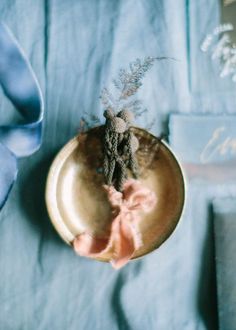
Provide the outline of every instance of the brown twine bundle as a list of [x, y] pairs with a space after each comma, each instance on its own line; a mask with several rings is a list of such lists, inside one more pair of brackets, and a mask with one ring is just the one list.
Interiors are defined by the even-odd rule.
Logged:
[[135, 157], [135, 153], [139, 146], [138, 140], [130, 129], [130, 125], [133, 119], [133, 116], [131, 112], [127, 110], [122, 110], [116, 115], [110, 110], [105, 110], [104, 115], [106, 119], [105, 125], [104, 142], [104, 154], [103, 171], [105, 179], [106, 184], [113, 185], [119, 191], [123, 191], [123, 185], [127, 177], [127, 170], [129, 169], [134, 178], [138, 178], [138, 165]]

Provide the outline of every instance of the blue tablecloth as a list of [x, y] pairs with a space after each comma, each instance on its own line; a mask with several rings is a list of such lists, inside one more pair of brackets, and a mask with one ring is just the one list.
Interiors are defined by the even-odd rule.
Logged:
[[[233, 114], [236, 110], [235, 86], [228, 78], [221, 80], [218, 76], [218, 67], [208, 56], [200, 51], [200, 45], [204, 38], [219, 22], [218, 1], [214, 0], [147, 0], [21, 0], [15, 1], [1, 0], [0, 5], [0, 19], [5, 21], [16, 36], [30, 59], [44, 93], [46, 107], [43, 145], [38, 153], [20, 162], [18, 180], [0, 216], [0, 329], [7, 330], [23, 329], [28, 330], [68, 329], [99, 330], [118, 329], [131, 330], [189, 330], [216, 329], [217, 318], [212, 235], [207, 188], [200, 184], [189, 184], [187, 204], [180, 226], [171, 237], [159, 250], [143, 259], [131, 263], [119, 272], [112, 270], [110, 265], [78, 257], [58, 236], [49, 221], [44, 200], [45, 181], [51, 161], [60, 148], [78, 132], [81, 116], [94, 114], [102, 120], [102, 108], [99, 102], [99, 94], [103, 86], [109, 83], [120, 67], [125, 67], [130, 61], [147, 56], [170, 56], [179, 60], [156, 63], [146, 78], [139, 95], [149, 111], [136, 123], [141, 126], [148, 126], [152, 123], [152, 133], [168, 133], [168, 118], [171, 113], [198, 114]], [[0, 102], [0, 123], [16, 122], [20, 120], [9, 102], [1, 93]]]

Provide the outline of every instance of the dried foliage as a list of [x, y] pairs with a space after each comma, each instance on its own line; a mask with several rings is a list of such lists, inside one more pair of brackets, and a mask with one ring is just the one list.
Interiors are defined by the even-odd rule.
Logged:
[[146, 73], [153, 65], [155, 60], [159, 60], [166, 59], [165, 57], [156, 58], [152, 57], [147, 57], [143, 59], [145, 60], [137, 59], [129, 64], [129, 70], [121, 69], [120, 70], [116, 79], [113, 79], [113, 83], [116, 89], [115, 95], [112, 94], [107, 88], [103, 88], [101, 95], [101, 101], [105, 109], [116, 113], [123, 110], [129, 110], [133, 112], [136, 117], [139, 116], [147, 110], [143, 107], [141, 101], [133, 97], [142, 85], [142, 81]]
[[[108, 110], [116, 114], [123, 110], [127, 110], [132, 112], [136, 118], [141, 116], [143, 113], [147, 112], [147, 109], [143, 107], [142, 101], [135, 97], [137, 92], [142, 85], [142, 81], [145, 76], [147, 72], [153, 65], [156, 60], [160, 60], [167, 59], [166, 57], [147, 57], [142, 60], [141, 59], [137, 59], [129, 64], [129, 68], [125, 70], [126, 69], [120, 69], [117, 78], [113, 80], [113, 84], [115, 88], [114, 93], [107, 89], [109, 88], [104, 87], [101, 92], [100, 97], [104, 110]], [[85, 113], [81, 121], [81, 130], [86, 130], [92, 126], [101, 124], [100, 119], [96, 116]], [[152, 127], [154, 123], [153, 121], [147, 125]]]

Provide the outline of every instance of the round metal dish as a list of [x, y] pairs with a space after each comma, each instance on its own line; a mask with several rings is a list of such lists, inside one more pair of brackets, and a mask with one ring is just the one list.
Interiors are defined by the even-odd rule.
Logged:
[[[101, 237], [106, 231], [111, 220], [111, 211], [103, 185], [102, 162], [102, 139], [104, 127], [100, 126], [79, 135], [67, 143], [57, 155], [50, 169], [47, 181], [46, 192], [46, 204], [52, 222], [58, 233], [66, 243], [71, 244], [77, 235], [87, 230]], [[157, 248], [170, 236], [179, 221], [183, 208], [185, 196], [184, 178], [181, 168], [173, 153], [167, 145], [143, 129], [133, 127], [132, 129], [139, 141], [140, 146], [136, 154], [140, 169], [140, 181], [155, 192], [157, 197], [157, 205], [150, 214], [141, 214], [141, 220], [139, 225], [144, 245], [135, 253], [134, 258], [142, 256]], [[107, 261], [112, 257], [108, 253], [98, 260]]]

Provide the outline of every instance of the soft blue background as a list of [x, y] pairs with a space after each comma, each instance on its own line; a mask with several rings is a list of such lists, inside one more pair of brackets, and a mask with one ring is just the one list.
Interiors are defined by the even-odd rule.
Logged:
[[[200, 51], [200, 45], [207, 33], [219, 23], [218, 0], [47, 0], [1, 0], [0, 5], [0, 19], [5, 21], [14, 33], [30, 59], [44, 92], [46, 107], [43, 146], [37, 154], [20, 162], [19, 178], [0, 216], [0, 329], [7, 330], [23, 329], [28, 330], [120, 329], [129, 330], [189, 330], [216, 329], [215, 277], [213, 257], [213, 248], [209, 202], [216, 190], [200, 184], [189, 185], [186, 210], [179, 227], [168, 241], [157, 251], [141, 260], [133, 262], [120, 271], [114, 271], [109, 265], [77, 257], [71, 249], [63, 243], [51, 226], [46, 210], [44, 199], [45, 181], [51, 161], [62, 145], [78, 132], [81, 117], [86, 112], [103, 117], [98, 97], [102, 86], [108, 83], [118, 70], [137, 57], [152, 56], [171, 56], [179, 60], [157, 63], [147, 76], [140, 95], [149, 111], [137, 123], [143, 127], [153, 122], [152, 131], [156, 134], [167, 133], [169, 113], [232, 113], [236, 111], [235, 85], [229, 79], [219, 80], [217, 66], [211, 62], [208, 56]], [[20, 121], [10, 103], [2, 96], [0, 100], [0, 120], [2, 124]]]

